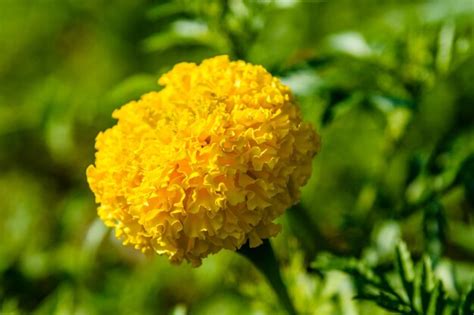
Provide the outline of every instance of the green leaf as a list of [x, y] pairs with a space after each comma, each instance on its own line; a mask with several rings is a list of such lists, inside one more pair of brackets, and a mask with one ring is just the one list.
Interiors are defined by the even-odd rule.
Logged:
[[410, 307], [406, 305], [400, 303], [400, 301], [392, 296], [382, 291], [378, 294], [364, 293], [360, 294], [355, 297], [357, 299], [372, 301], [383, 308], [390, 311], [397, 312], [405, 314], [411, 314]]
[[106, 95], [106, 99], [115, 106], [126, 103], [129, 99], [136, 99], [148, 91], [158, 89], [157, 81], [157, 77], [155, 75], [145, 74], [137, 74], [127, 78], [121, 82], [117, 84], [115, 88], [111, 89]]
[[170, 29], [155, 34], [146, 39], [143, 43], [144, 49], [149, 52], [159, 52], [178, 47], [189, 46], [203, 46], [219, 50], [223, 50], [225, 48], [225, 44], [220, 36], [216, 33], [210, 30], [207, 24], [199, 21], [182, 19], [176, 21], [172, 24]]
[[412, 301], [414, 297], [414, 282], [415, 276], [413, 262], [411, 259], [410, 254], [405, 243], [400, 241], [396, 248], [396, 253], [397, 265], [399, 273], [401, 280], [409, 301]]
[[427, 310], [426, 315], [441, 315], [446, 305], [445, 296], [445, 292], [441, 281], [438, 280], [432, 293], [430, 299], [429, 305]]
[[185, 6], [178, 1], [156, 5], [147, 12], [147, 17], [153, 20], [158, 20], [167, 17], [186, 12], [185, 10]]
[[[472, 310], [474, 299], [474, 292], [470, 291], [465, 298], [452, 299], [448, 297], [440, 280], [436, 279], [432, 269], [432, 260], [425, 254], [417, 265], [417, 271], [415, 275], [413, 263], [405, 243], [401, 242], [396, 247], [396, 260], [397, 274], [406, 293], [406, 297], [402, 297], [386, 278], [391, 274], [378, 268], [372, 268], [362, 261], [351, 258], [341, 258], [327, 254], [318, 256], [316, 260], [312, 263], [310, 267], [325, 270], [336, 269], [347, 273], [354, 278], [358, 292], [355, 298], [372, 301], [386, 310], [403, 314], [424, 315], [442, 315], [444, 310], [448, 308], [452, 315], [468, 314], [472, 315]], [[464, 313], [460, 312], [462, 308]]]
[[360, 103], [363, 99], [363, 95], [359, 93], [360, 94], [352, 94], [342, 89], [334, 89], [330, 91], [328, 104], [325, 109], [322, 116], [321, 122], [324, 127], [338, 117], [349, 111], [355, 105]]
[[421, 278], [420, 291], [422, 311], [424, 313], [426, 313], [428, 309], [431, 295], [434, 287], [434, 278], [432, 268], [432, 262], [428, 256], [423, 256], [421, 264]]

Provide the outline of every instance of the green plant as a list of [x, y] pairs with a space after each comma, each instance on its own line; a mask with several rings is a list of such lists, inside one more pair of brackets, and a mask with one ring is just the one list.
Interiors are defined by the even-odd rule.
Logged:
[[444, 287], [442, 280], [433, 273], [432, 260], [425, 254], [415, 266], [405, 243], [401, 242], [396, 247], [395, 273], [373, 267], [360, 260], [323, 255], [319, 256], [312, 264], [312, 268], [320, 271], [339, 270], [352, 276], [357, 288], [355, 299], [372, 301], [384, 309], [389, 311], [407, 315], [439, 315], [443, 314], [460, 315], [468, 315], [474, 313], [474, 289], [470, 288], [466, 293], [457, 292], [455, 297], [450, 296]]

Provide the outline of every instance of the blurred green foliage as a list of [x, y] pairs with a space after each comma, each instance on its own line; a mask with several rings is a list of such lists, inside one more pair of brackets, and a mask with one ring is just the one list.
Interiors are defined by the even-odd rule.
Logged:
[[279, 314], [283, 312], [266, 282], [249, 263], [233, 253], [225, 251], [207, 259], [200, 268], [170, 266], [164, 257], [147, 258], [121, 245], [96, 217], [94, 201], [85, 181], [85, 169], [93, 160], [95, 134], [112, 125], [111, 111], [147, 91], [159, 89], [155, 80], [179, 61], [196, 61], [222, 53], [262, 65], [293, 88], [306, 119], [312, 121], [322, 136], [322, 151], [314, 161], [314, 174], [304, 190], [302, 203], [289, 210], [281, 221], [285, 229], [273, 242], [282, 264], [284, 276], [297, 308], [302, 314], [387, 314], [375, 302], [353, 299], [360, 291], [360, 278], [338, 271], [320, 273], [308, 269], [310, 260], [349, 257], [393, 277], [394, 250], [400, 238], [406, 241], [415, 261], [428, 256], [448, 298], [457, 301], [474, 281], [474, 3], [470, 0], [436, 1], [377, 1], [373, 0], [303, 1], [288, 0], [266, 1], [150, 1], [4, 0], [0, 2], [0, 252], [0, 314]]

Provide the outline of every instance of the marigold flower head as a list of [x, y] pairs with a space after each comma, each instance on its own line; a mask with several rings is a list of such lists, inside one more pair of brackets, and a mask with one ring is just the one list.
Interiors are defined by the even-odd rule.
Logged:
[[230, 62], [227, 56], [219, 56], [205, 60], [199, 65], [192, 63], [180, 63], [160, 78], [159, 83], [165, 87], [160, 92], [151, 92], [115, 111], [112, 116], [118, 120], [116, 125], [96, 137], [96, 162], [87, 169], [88, 182], [99, 204], [98, 213], [107, 226], [114, 227], [118, 238], [144, 252], [154, 252], [167, 255], [172, 262], [180, 263], [184, 259], [198, 266], [203, 258], [222, 249], [236, 250], [248, 241], [251, 248], [260, 245], [263, 239], [276, 235], [280, 228], [273, 221], [299, 199], [299, 189], [310, 177], [312, 158], [319, 149], [319, 137], [308, 123], [303, 122], [290, 90], [261, 66], [253, 65], [240, 61]]

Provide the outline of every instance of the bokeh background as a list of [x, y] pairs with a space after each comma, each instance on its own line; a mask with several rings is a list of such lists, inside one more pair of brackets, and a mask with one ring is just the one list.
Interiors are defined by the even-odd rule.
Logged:
[[283, 312], [263, 277], [244, 259], [233, 252], [222, 252], [205, 260], [197, 270], [187, 265], [171, 266], [164, 257], [147, 258], [121, 245], [96, 217], [96, 205], [86, 183], [85, 168], [94, 161], [94, 139], [97, 133], [113, 125], [112, 110], [148, 91], [158, 89], [157, 78], [180, 61], [196, 61], [223, 53], [262, 65], [292, 87], [306, 119], [312, 121], [322, 136], [322, 151], [314, 162], [313, 176], [304, 190], [302, 203], [288, 211], [281, 221], [284, 230], [273, 242], [291, 294], [301, 314], [387, 314], [372, 303], [353, 300], [355, 285], [344, 273], [331, 272], [323, 276], [308, 269], [309, 263], [324, 252], [361, 258], [376, 266], [392, 262], [395, 242], [403, 237], [416, 259], [422, 252], [430, 255], [450, 295], [459, 294], [459, 289], [474, 282], [474, 0], [431, 1], [390, 1], [358, 0], [306, 1], [180, 0], [176, 1], [0, 0], [0, 314], [279, 314]]

